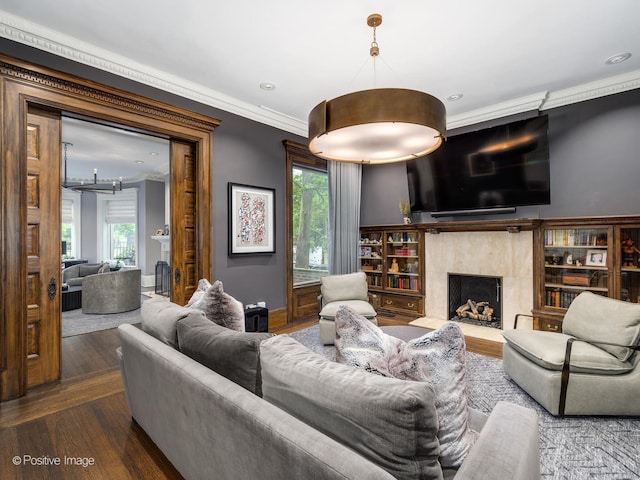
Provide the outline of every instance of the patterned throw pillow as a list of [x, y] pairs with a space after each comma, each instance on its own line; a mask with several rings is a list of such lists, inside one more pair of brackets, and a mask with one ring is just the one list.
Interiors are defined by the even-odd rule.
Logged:
[[352, 309], [346, 306], [339, 306], [335, 316], [336, 328], [335, 346], [336, 350], [336, 361], [365, 370], [369, 372], [388, 377], [393, 377], [391, 362], [397, 359], [397, 354], [403, 343], [400, 339], [387, 335], [371, 321], [360, 322], [360, 318], [365, 318]]
[[433, 386], [436, 396], [435, 404], [439, 420], [440, 462], [443, 468], [455, 468], [461, 465], [466, 455], [476, 441], [478, 434], [470, 429], [468, 407], [466, 379], [466, 357], [464, 336], [458, 325], [451, 322], [436, 330], [427, 333], [421, 337], [406, 342], [387, 335], [374, 324], [347, 307], [340, 307], [335, 317], [336, 337], [335, 345], [337, 361], [353, 366], [400, 379], [427, 382]]
[[187, 307], [191, 307], [192, 305], [200, 300], [206, 291], [212, 284], [206, 279], [204, 278], [199, 280], [198, 286], [195, 292], [194, 292], [186, 306]]
[[217, 280], [205, 290], [200, 297], [187, 307], [203, 311], [208, 319], [217, 324], [230, 329], [238, 331], [245, 331], [245, 317], [242, 303], [223, 291], [223, 285], [221, 281]]

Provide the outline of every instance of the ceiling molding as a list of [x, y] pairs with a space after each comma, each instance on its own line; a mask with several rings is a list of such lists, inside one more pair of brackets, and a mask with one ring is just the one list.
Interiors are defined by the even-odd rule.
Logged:
[[[0, 11], [0, 36], [119, 76], [169, 92], [254, 121], [307, 138], [308, 132], [307, 122], [267, 108], [247, 103], [214, 90], [176, 76], [133, 61], [127, 58], [93, 46]], [[634, 89], [640, 88], [640, 69], [628, 74], [611, 77], [561, 90], [538, 93], [448, 117], [447, 128], [452, 129], [537, 109], [546, 110]]]
[[467, 126], [499, 118], [507, 117], [513, 115], [534, 110], [538, 110], [547, 96], [547, 92], [545, 91], [492, 105], [491, 106], [447, 117], [447, 130], [452, 130], [456, 128]]
[[631, 72], [580, 85], [579, 86], [551, 92], [541, 107], [541, 110], [545, 110], [606, 96], [640, 88], [640, 70], [636, 70]]

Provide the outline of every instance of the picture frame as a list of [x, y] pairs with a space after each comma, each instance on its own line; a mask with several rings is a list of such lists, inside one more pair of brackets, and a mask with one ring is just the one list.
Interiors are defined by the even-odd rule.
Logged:
[[275, 189], [228, 182], [228, 255], [259, 254], [275, 254]]
[[586, 253], [585, 265], [590, 266], [597, 266], [606, 267], [607, 257], [607, 251], [602, 249], [588, 249]]

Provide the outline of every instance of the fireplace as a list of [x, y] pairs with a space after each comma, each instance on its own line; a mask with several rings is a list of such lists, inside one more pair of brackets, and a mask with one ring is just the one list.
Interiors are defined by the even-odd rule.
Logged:
[[501, 329], [502, 325], [502, 277], [462, 274], [448, 273], [448, 293], [449, 319], [456, 321]]
[[[512, 233], [508, 231], [483, 231], [475, 229], [468, 231], [456, 231], [425, 235], [425, 317], [444, 321], [451, 320], [448, 292], [448, 273], [497, 277], [502, 279], [501, 314], [502, 330], [512, 329], [515, 315], [519, 313], [530, 313], [533, 308], [534, 277], [533, 270], [533, 231], [523, 230], [518, 233]], [[489, 334], [497, 333], [497, 329], [487, 329]], [[526, 324], [531, 325], [531, 320], [525, 317]], [[467, 298], [463, 298], [460, 304], [466, 302]], [[482, 330], [480, 326], [473, 330]]]

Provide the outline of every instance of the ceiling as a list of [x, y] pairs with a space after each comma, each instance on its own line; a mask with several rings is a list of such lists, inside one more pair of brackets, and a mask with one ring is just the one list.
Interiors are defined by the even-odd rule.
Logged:
[[65, 174], [65, 144], [66, 142], [66, 178], [69, 183], [86, 182], [93, 181], [93, 168], [97, 169], [98, 181], [105, 182], [118, 181], [121, 176], [124, 182], [131, 182], [146, 179], [164, 181], [169, 171], [169, 140], [111, 126], [102, 125], [80, 119], [62, 116], [62, 177], [64, 182]]
[[[434, 2], [419, 0], [324, 0], [313, 5], [288, 0], [254, 1], [151, 0], [96, 2], [77, 0], [40, 1], [2, 0], [0, 7], [0, 35], [227, 111], [306, 137], [308, 112], [320, 101], [358, 90], [380, 87], [408, 88], [428, 92], [446, 103], [448, 129], [531, 110], [542, 110], [640, 87], [640, 3], [636, 0], [539, 0], [524, 2], [509, 0], [457, 0]], [[368, 54], [373, 32], [365, 20], [370, 13], [380, 13], [384, 20], [376, 32], [381, 54], [375, 62]], [[621, 63], [606, 64], [608, 57], [630, 52], [632, 57]], [[447, 99], [461, 93], [462, 97], [454, 102]], [[273, 89], [260, 88], [269, 83]]]

